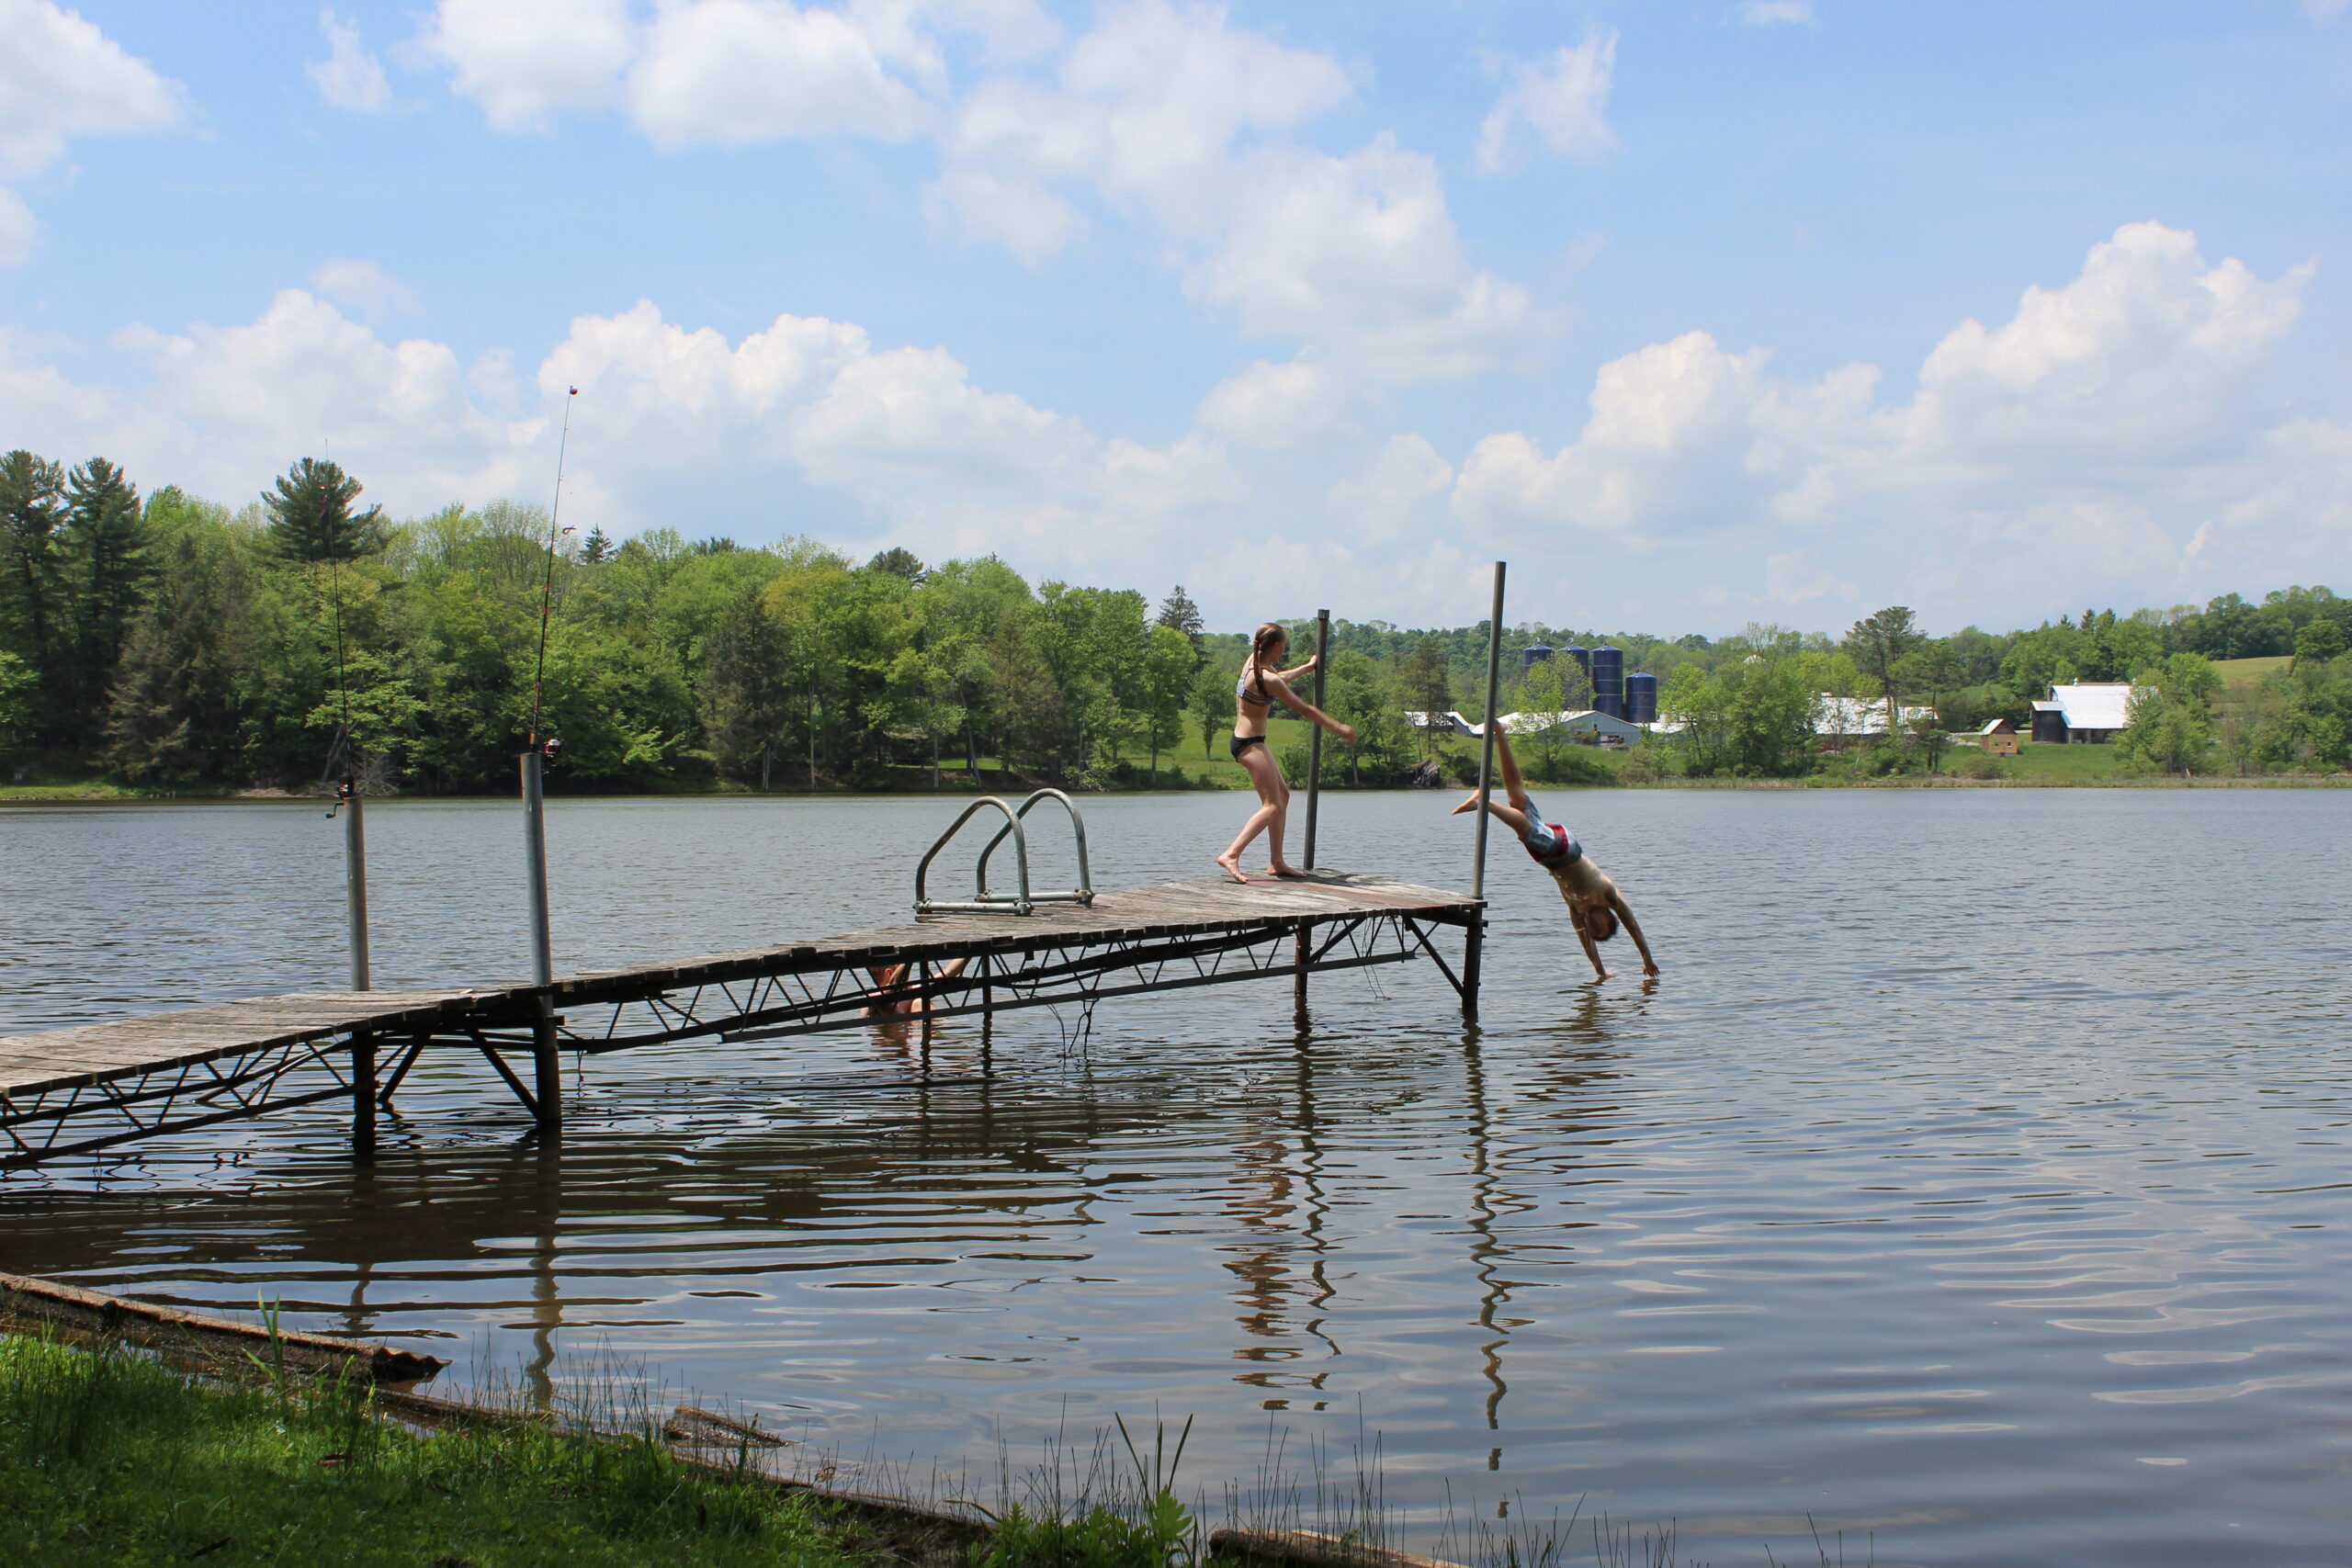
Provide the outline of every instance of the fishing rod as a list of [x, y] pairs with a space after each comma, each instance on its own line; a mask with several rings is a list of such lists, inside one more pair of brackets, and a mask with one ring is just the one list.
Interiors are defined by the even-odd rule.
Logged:
[[[539, 629], [534, 686], [534, 704], [527, 736], [528, 746], [537, 750], [540, 744], [538, 733], [542, 712], [545, 661], [552, 605], [552, 577], [561, 534], [571, 531], [560, 527], [560, 500], [568, 447], [569, 421], [571, 400], [578, 396], [578, 387], [569, 387], [564, 411], [544, 574], [541, 622]], [[550, 755], [557, 742], [550, 740], [548, 744]]]

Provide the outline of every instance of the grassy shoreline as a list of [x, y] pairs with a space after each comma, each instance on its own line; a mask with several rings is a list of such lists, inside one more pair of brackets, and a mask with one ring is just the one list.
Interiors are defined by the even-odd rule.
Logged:
[[0, 1506], [17, 1561], [68, 1565], [200, 1561], [215, 1565], [270, 1563], [438, 1564], [447, 1568], [535, 1568], [560, 1563], [598, 1568], [669, 1568], [678, 1563], [844, 1568], [876, 1560], [872, 1545], [819, 1499], [743, 1483], [678, 1460], [650, 1433], [639, 1438], [593, 1439], [521, 1421], [430, 1433], [382, 1418], [365, 1382], [286, 1378], [254, 1384], [213, 1382], [120, 1348], [75, 1349], [48, 1339], [0, 1336]]
[[[1980, 761], [1973, 747], [1955, 745], [1946, 753], [1943, 772], [1871, 776], [1834, 755], [1823, 772], [1784, 779], [1691, 777], [1655, 767], [1663, 746], [1620, 751], [1575, 747], [1577, 761], [1600, 767], [1608, 776], [1577, 784], [1537, 784], [1539, 789], [1624, 787], [1655, 789], [2185, 788], [2352, 788], [2352, 774], [2201, 773], [2187, 780], [2137, 769], [2112, 746], [2026, 744], [2016, 756], [1998, 759], [1999, 778], [1967, 778], [1958, 771]], [[942, 770], [942, 789], [930, 790], [922, 769], [907, 769], [902, 787], [873, 792], [839, 784], [759, 791], [741, 785], [604, 792], [566, 790], [560, 773], [550, 780], [549, 795], [561, 798], [667, 799], [919, 796], [957, 797], [984, 793], [1025, 795], [1031, 783], [988, 757], [976, 776], [956, 764]], [[144, 788], [97, 775], [52, 775], [17, 784], [0, 779], [0, 805], [321, 800], [328, 792], [223, 787]], [[1141, 751], [1121, 758], [1138, 780], [1098, 792], [1112, 795], [1250, 790], [1253, 787], [1245, 770], [1217, 742], [1206, 756], [1188, 747], [1159, 753], [1158, 785], [1148, 783], [1152, 759]], [[1306, 739], [1308, 727], [1296, 720], [1275, 720], [1269, 737], [1276, 754]], [[1458, 739], [1438, 748], [1458, 768], [1475, 772], [1477, 746]], [[424, 799], [507, 799], [513, 792], [405, 795]]]

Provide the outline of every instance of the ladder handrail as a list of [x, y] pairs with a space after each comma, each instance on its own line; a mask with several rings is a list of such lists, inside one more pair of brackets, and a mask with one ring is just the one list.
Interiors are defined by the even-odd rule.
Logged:
[[[1031, 913], [1030, 880], [1024, 832], [1012, 807], [1001, 797], [987, 795], [973, 801], [935, 841], [918, 864], [915, 908], [918, 913], [942, 908], [1009, 908], [1021, 914]], [[978, 890], [978, 905], [936, 904], [927, 897], [927, 873], [932, 863], [974, 815], [991, 806], [1007, 817], [1006, 825], [989, 843], [990, 850], [1009, 832], [1014, 840], [1020, 891], [1015, 897], [988, 896], [983, 882]]]
[[990, 857], [1009, 832], [1018, 834], [1020, 819], [1041, 800], [1050, 797], [1060, 802], [1068, 812], [1074, 830], [1078, 864], [1078, 886], [1067, 892], [1032, 894], [1028, 888], [1024, 858], [1023, 874], [1023, 897], [1033, 902], [1069, 902], [1090, 907], [1093, 898], [1085, 828], [1073, 801], [1065, 792], [1053, 788], [1042, 788], [1033, 791], [981, 852], [977, 868], [977, 897], [988, 901], [987, 872]]

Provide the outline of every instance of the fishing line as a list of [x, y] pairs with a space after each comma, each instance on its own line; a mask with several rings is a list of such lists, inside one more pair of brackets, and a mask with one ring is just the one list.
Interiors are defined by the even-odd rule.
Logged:
[[541, 716], [546, 651], [552, 604], [552, 575], [561, 531], [560, 522], [561, 489], [568, 446], [568, 434], [571, 400], [578, 395], [578, 388], [569, 386], [563, 416], [544, 580], [542, 611], [534, 687], [534, 704], [527, 740], [534, 749], [538, 745], [537, 731]]
[[[347, 779], [355, 762], [351, 743], [352, 729], [344, 628], [342, 620], [339, 570], [340, 558], [330, 553], [330, 607], [335, 651], [335, 662], [341, 716], [339, 728], [330, 750], [322, 778], [322, 784], [334, 776], [338, 761], [344, 761]], [[320, 516], [322, 539], [331, 512], [331, 505], [323, 501]]]

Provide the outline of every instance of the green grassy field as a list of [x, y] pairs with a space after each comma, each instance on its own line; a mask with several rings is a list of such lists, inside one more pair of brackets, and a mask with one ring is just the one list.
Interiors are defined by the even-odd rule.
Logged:
[[2215, 660], [2214, 667], [2221, 675], [2225, 690], [2251, 689], [2266, 675], [2287, 669], [2292, 661], [2289, 655]]
[[439, 1565], [467, 1568], [674, 1568], [674, 1564], [840, 1567], [874, 1560], [830, 1523], [820, 1504], [689, 1469], [654, 1440], [590, 1441], [529, 1427], [424, 1436], [375, 1420], [360, 1389], [290, 1383], [284, 1389], [207, 1384], [122, 1350], [81, 1351], [34, 1339], [0, 1337], [0, 1503], [12, 1562], [72, 1568], [201, 1561], [212, 1568], [243, 1564]]
[[[2115, 745], [2076, 745], [2025, 742], [2016, 758], [2000, 759], [2006, 775], [2022, 782], [2083, 784], [2112, 782], [2132, 775]], [[1947, 764], [1947, 771], [1953, 771], [1953, 764]], [[1969, 761], [1963, 754], [1958, 761]]]

